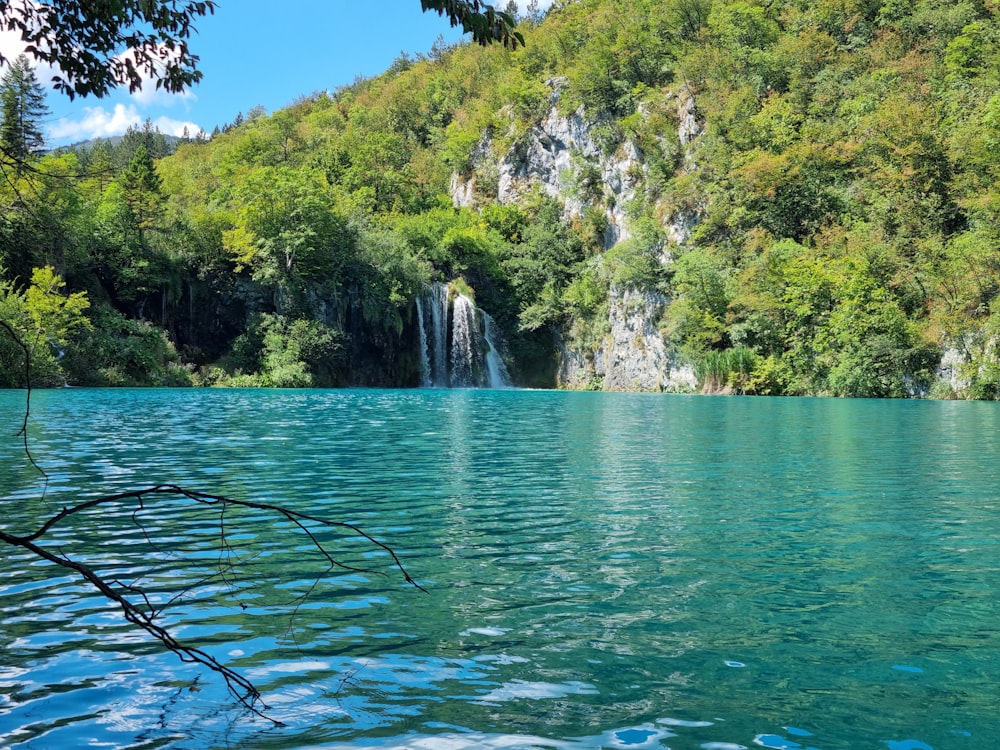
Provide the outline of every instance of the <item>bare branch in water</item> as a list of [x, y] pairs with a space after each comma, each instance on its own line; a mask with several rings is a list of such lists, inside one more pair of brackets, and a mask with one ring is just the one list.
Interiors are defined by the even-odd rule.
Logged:
[[[164, 613], [170, 606], [193, 595], [196, 589], [207, 584], [217, 584], [230, 593], [238, 592], [237, 567], [240, 560], [237, 544], [238, 528], [226, 515], [237, 508], [261, 511], [286, 520], [305, 536], [315, 557], [326, 565], [326, 574], [335, 569], [388, 576], [385, 571], [349, 564], [338, 560], [318, 535], [320, 530], [336, 531], [348, 538], [358, 538], [389, 555], [394, 567], [409, 585], [426, 592], [410, 575], [394, 550], [356, 525], [299, 512], [283, 506], [204, 493], [169, 484], [96, 497], [64, 508], [50, 517], [31, 533], [19, 535], [0, 529], [0, 542], [26, 550], [39, 558], [80, 575], [107, 599], [119, 606], [125, 619], [145, 631], [185, 662], [201, 664], [222, 677], [232, 695], [248, 710], [277, 724], [282, 724], [265, 713], [268, 709], [255, 685], [248, 679], [201, 649], [178, 640], [162, 621]], [[149, 549], [163, 556], [180, 555], [182, 550], [172, 547], [147, 529], [141, 515], [163, 509], [156, 500], [189, 502], [192, 506], [185, 513], [209, 507], [218, 513], [211, 530], [219, 549], [219, 559], [216, 568], [197, 581], [187, 583], [164, 603], [157, 605], [151, 591], [138, 582], [154, 571], [152, 559], [145, 555], [143, 568], [131, 582], [123, 582], [119, 577], [64, 551], [65, 541], [47, 544], [50, 532], [85, 511], [101, 508], [111, 510], [133, 504], [129, 517], [134, 527], [140, 530]], [[23, 424], [17, 435], [23, 438], [24, 451], [32, 465], [48, 483], [48, 477], [32, 455], [28, 439], [28, 423], [30, 412], [30, 350], [7, 322], [0, 321], [0, 325], [25, 353], [28, 393]], [[315, 590], [324, 574], [320, 573], [291, 610], [293, 618], [303, 599]]]

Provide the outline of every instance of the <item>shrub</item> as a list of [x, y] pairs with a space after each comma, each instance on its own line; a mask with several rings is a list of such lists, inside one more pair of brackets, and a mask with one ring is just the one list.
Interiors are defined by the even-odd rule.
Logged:
[[750, 392], [751, 378], [757, 363], [757, 356], [750, 348], [740, 346], [720, 351], [708, 351], [696, 367], [696, 376], [704, 392], [714, 393], [719, 392], [728, 392], [745, 393]]

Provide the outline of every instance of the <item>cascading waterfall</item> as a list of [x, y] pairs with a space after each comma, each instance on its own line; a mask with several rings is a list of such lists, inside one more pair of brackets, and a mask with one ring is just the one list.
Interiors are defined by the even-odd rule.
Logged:
[[430, 360], [428, 350], [428, 341], [426, 327], [424, 324], [425, 316], [423, 305], [423, 301], [419, 295], [415, 300], [417, 312], [420, 353], [421, 359], [421, 387], [432, 387]]
[[484, 325], [484, 338], [488, 348], [485, 359], [489, 388], [500, 388], [511, 387], [512, 382], [505, 364], [498, 349], [496, 327], [492, 317], [482, 310]]
[[447, 360], [447, 341], [448, 303], [449, 294], [448, 285], [436, 281], [430, 290], [431, 306], [431, 320], [433, 327], [434, 352], [433, 359], [434, 367], [432, 373], [431, 385], [438, 387], [448, 387]]
[[448, 285], [436, 281], [416, 302], [420, 352], [421, 374], [420, 382], [423, 387], [478, 387], [501, 388], [511, 386], [511, 380], [498, 348], [499, 338], [495, 323], [489, 315], [478, 309], [469, 297], [461, 293], [450, 294]]
[[471, 300], [463, 294], [456, 294], [452, 306], [452, 333], [449, 381], [452, 387], [472, 387], [476, 384], [474, 376], [474, 359], [478, 349], [473, 346], [473, 337], [478, 334], [478, 328], [476, 324], [475, 307]]

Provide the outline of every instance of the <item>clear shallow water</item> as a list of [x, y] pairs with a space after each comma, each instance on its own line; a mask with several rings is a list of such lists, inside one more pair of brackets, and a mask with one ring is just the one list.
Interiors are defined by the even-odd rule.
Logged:
[[[333, 573], [291, 617], [288, 604], [307, 589], [319, 569], [308, 562], [300, 537], [257, 513], [231, 518], [249, 549], [241, 582], [262, 582], [257, 599], [207, 593], [170, 611], [179, 634], [255, 680], [280, 728], [235, 709], [218, 677], [161, 652], [77, 579], [4, 548], [0, 560], [0, 746], [22, 749], [97, 746], [128, 748], [688, 748], [883, 748], [907, 750], [992, 747], [1000, 728], [1000, 404], [982, 403], [758, 399], [512, 391], [327, 391], [67, 390], [34, 393], [31, 445], [52, 478], [45, 501], [14, 437], [24, 394], [0, 392], [0, 489], [6, 530], [24, 532], [36, 515], [84, 496], [169, 482], [355, 522], [393, 546], [428, 594], [374, 575]], [[204, 535], [218, 522], [166, 503], [152, 524], [186, 552], [181, 558], [149, 552], [126, 507], [89, 514], [57, 532], [62, 547], [112, 560], [125, 579], [143, 560], [157, 569], [146, 581], [161, 592], [198, 580], [197, 564], [218, 555]], [[353, 541], [336, 547], [349, 561], [385, 562]]]

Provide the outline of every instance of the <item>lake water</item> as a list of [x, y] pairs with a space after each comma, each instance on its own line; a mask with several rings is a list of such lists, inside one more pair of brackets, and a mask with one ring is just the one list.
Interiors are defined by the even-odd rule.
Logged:
[[[227, 541], [243, 555], [230, 577], [236, 589], [220, 588], [219, 517], [160, 498], [133, 518], [134, 506], [107, 507], [55, 528], [50, 544], [105, 566], [118, 581], [148, 585], [154, 602], [191, 588], [164, 616], [177, 635], [252, 679], [280, 727], [238, 709], [217, 675], [162, 651], [76, 577], [7, 547], [0, 554], [0, 746], [14, 748], [554, 748], [699, 749], [782, 748], [980, 749], [1000, 744], [1000, 403], [744, 398], [518, 391], [330, 391], [62, 390], [33, 393], [30, 445], [51, 479], [45, 497], [14, 436], [24, 405], [24, 392], [0, 392], [0, 523], [9, 532], [25, 533], [42, 514], [95, 495], [168, 482], [358, 524], [394, 548], [426, 593], [407, 586], [401, 577], [327, 570], [291, 524], [261, 512], [226, 512]], [[347, 563], [383, 567], [388, 558], [356, 539], [322, 538]]]

